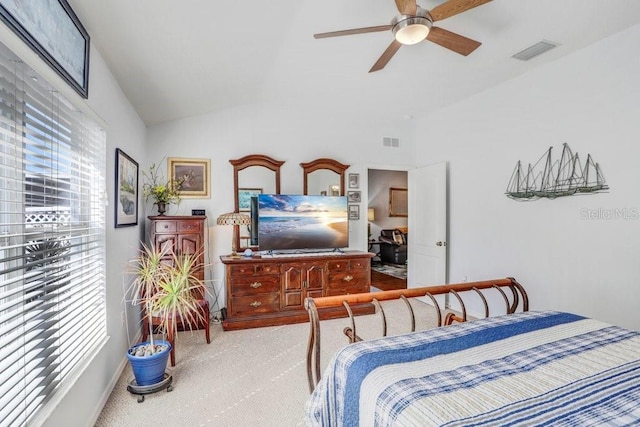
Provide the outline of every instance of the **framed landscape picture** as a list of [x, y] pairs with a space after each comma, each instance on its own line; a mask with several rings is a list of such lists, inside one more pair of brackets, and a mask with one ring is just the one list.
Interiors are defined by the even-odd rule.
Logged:
[[167, 159], [167, 169], [170, 180], [178, 180], [182, 182], [179, 189], [181, 198], [210, 198], [210, 159], [170, 158]]
[[138, 163], [120, 149], [116, 149], [115, 170], [115, 228], [138, 225]]
[[0, 19], [6, 23], [21, 39], [47, 63], [72, 87], [84, 98], [88, 98], [89, 61], [90, 41], [88, 34], [66, 0], [46, 0], [30, 1], [0, 0]]

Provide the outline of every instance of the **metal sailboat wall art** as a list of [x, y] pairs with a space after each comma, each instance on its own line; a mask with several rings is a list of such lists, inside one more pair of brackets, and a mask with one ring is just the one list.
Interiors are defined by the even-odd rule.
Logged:
[[506, 195], [510, 198], [521, 201], [535, 200], [541, 198], [546, 198], [550, 199], [577, 194], [587, 194], [605, 191], [609, 189], [598, 163], [596, 163], [589, 153], [583, 166], [578, 153], [573, 153], [568, 144], [564, 143], [560, 159], [554, 161], [552, 157], [553, 146], [549, 148], [533, 166], [530, 162], [525, 169], [520, 161], [518, 161], [507, 186]]

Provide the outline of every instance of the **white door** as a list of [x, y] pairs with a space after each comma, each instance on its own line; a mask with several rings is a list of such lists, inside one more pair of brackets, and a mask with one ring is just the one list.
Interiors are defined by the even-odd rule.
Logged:
[[447, 249], [446, 245], [447, 227], [447, 189], [446, 163], [439, 163], [418, 168], [408, 171], [408, 279], [407, 284], [408, 288], [445, 284], [447, 279]]

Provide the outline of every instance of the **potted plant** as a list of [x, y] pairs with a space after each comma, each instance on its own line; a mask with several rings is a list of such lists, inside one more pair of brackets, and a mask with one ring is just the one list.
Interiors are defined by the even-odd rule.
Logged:
[[179, 203], [180, 199], [179, 191], [183, 181], [178, 179], [165, 179], [157, 167], [155, 163], [150, 166], [148, 173], [143, 171], [143, 175], [147, 181], [143, 185], [143, 192], [146, 202], [153, 201], [153, 204], [156, 205], [159, 215], [164, 215], [168, 204], [175, 203]]
[[200, 323], [206, 321], [199, 305], [201, 295], [205, 288], [203, 282], [195, 276], [194, 272], [198, 266], [198, 254], [168, 255], [166, 249], [161, 250], [143, 243], [139, 256], [132, 261], [133, 267], [131, 271], [135, 276], [130, 288], [131, 300], [134, 305], [140, 305], [142, 309], [143, 325], [149, 330], [143, 335], [148, 335], [148, 341], [131, 346], [127, 352], [138, 386], [146, 386], [156, 384], [163, 380], [168, 358], [172, 349], [171, 340], [154, 340], [153, 336], [154, 332], [173, 337], [179, 323], [184, 327], [193, 329]]

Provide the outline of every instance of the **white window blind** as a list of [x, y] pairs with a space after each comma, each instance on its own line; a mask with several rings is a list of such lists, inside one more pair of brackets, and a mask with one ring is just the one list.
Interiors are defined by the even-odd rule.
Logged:
[[78, 110], [10, 52], [5, 46], [0, 45], [0, 361], [0, 426], [26, 425], [93, 353], [106, 336], [104, 291], [105, 285], [105, 133], [96, 123]]

